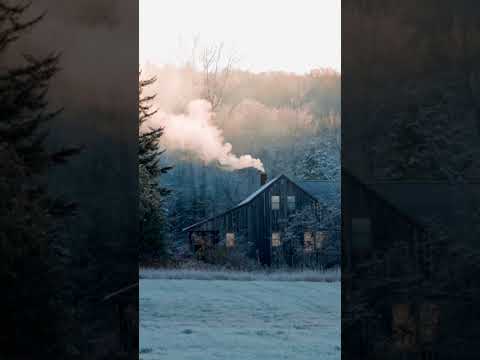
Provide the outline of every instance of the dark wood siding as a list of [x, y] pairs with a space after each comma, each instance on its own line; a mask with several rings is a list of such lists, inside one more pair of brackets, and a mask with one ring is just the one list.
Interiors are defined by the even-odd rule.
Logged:
[[[415, 220], [400, 211], [386, 200], [380, 197], [374, 190], [359, 182], [355, 177], [347, 175], [343, 177], [342, 188], [342, 214], [343, 230], [342, 253], [344, 254], [343, 271], [347, 272], [369, 261], [375, 261], [380, 264], [376, 268], [380, 275], [387, 275], [391, 273], [414, 273], [420, 271], [428, 275], [429, 267], [422, 262], [423, 254], [419, 255], [417, 248], [422, 248], [428, 235], [424, 227]], [[358, 218], [369, 219], [371, 226], [371, 239], [368, 247], [360, 248], [355, 244], [355, 238], [352, 227], [353, 220]], [[402, 259], [399, 264], [398, 259]]]

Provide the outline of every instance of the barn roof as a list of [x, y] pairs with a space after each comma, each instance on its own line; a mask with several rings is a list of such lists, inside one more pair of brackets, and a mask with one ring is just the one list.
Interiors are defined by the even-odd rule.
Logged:
[[[315, 200], [319, 200], [325, 196], [329, 198], [333, 195], [336, 187], [339, 187], [339, 183], [334, 183], [322, 181], [293, 181], [283, 174], [280, 174], [267, 182], [237, 205], [222, 213], [208, 218], [184, 228], [183, 231], [187, 231], [190, 229], [200, 225], [213, 219], [226, 214], [229, 212], [246, 205], [252, 201], [264, 191], [281, 178], [284, 178], [296, 185], [308, 195]], [[324, 195], [321, 191], [325, 191]]]
[[459, 220], [458, 206], [455, 204], [460, 199], [465, 199], [465, 196], [474, 197], [480, 193], [480, 182], [473, 182], [452, 185], [445, 181], [394, 181], [390, 180], [376, 181], [363, 181], [349, 170], [344, 169], [344, 174], [359, 182], [372, 191], [380, 198], [394, 207], [401, 213], [415, 222], [420, 225], [425, 226], [432, 220], [440, 221], [445, 224], [454, 223]]
[[245, 205], [251, 201], [264, 191], [283, 176], [282, 173], [274, 178], [269, 181], [268, 181], [258, 189], [246, 198], [233, 208], [230, 210], [232, 210], [238, 207]]
[[329, 202], [340, 201], [340, 182], [327, 181], [323, 180], [298, 180], [294, 182], [307, 192], [314, 196], [318, 200]]
[[419, 222], [427, 224], [431, 220], [439, 221], [445, 224], [458, 222], [463, 215], [459, 210], [458, 201], [462, 201], [479, 193], [480, 188], [478, 184], [470, 184], [454, 185], [444, 182], [380, 182], [369, 185], [376, 190], [379, 195], [388, 200], [404, 213], [411, 215]]

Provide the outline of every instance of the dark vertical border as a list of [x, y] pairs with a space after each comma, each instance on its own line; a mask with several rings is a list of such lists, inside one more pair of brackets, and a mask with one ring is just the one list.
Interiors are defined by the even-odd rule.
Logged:
[[[49, 190], [52, 196], [65, 198], [76, 205], [76, 214], [68, 219], [61, 231], [67, 264], [58, 291], [66, 292], [57, 313], [68, 313], [70, 326], [63, 343], [57, 347], [68, 357], [78, 359], [123, 358], [138, 359], [138, 265], [137, 218], [138, 71], [138, 1], [93, 0], [68, 2], [42, 0], [33, 2], [25, 14], [25, 19], [44, 13], [44, 17], [32, 30], [22, 36], [8, 54], [1, 59], [2, 67], [19, 65], [22, 61], [20, 54], [31, 54], [40, 57], [50, 53], [59, 53], [59, 71], [48, 86], [48, 101], [51, 108], [63, 108], [63, 111], [49, 127], [50, 133], [46, 143], [51, 151], [70, 146], [80, 146], [84, 150], [79, 154], [74, 156], [63, 166], [51, 168], [46, 176]], [[18, 329], [2, 329], [2, 333], [21, 331], [29, 324], [18, 324]], [[30, 310], [34, 315], [43, 311], [34, 304]], [[22, 348], [12, 358], [20, 358], [28, 349]], [[42, 358], [46, 355], [38, 350], [35, 357]], [[59, 339], [51, 338], [52, 348]], [[31, 346], [35, 349], [35, 340], [31, 339]]]

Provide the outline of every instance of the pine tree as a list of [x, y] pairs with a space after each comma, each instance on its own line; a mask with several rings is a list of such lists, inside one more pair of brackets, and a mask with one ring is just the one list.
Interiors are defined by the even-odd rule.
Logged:
[[[71, 324], [62, 309], [66, 309], [68, 300], [65, 290], [63, 276], [68, 258], [68, 244], [62, 243], [62, 219], [74, 210], [74, 204], [55, 199], [47, 192], [45, 178], [50, 167], [67, 161], [70, 156], [79, 152], [80, 148], [66, 148], [53, 153], [48, 152], [45, 142], [48, 135], [46, 126], [59, 115], [59, 111], [49, 111], [46, 97], [49, 83], [58, 70], [59, 55], [54, 54], [41, 58], [24, 54], [23, 64], [12, 67], [2, 67], [0, 71], [0, 281], [3, 289], [0, 303], [3, 332], [0, 338], [0, 359], [16, 358], [21, 353], [39, 358], [65, 354], [67, 327]], [[39, 16], [27, 21], [22, 20], [30, 4], [13, 6], [10, 2], [0, 1], [0, 52], [5, 59], [7, 51], [24, 33], [32, 29], [44, 16]]]
[[144, 88], [154, 83], [156, 79], [153, 78], [139, 81], [139, 186], [140, 208], [139, 215], [140, 261], [160, 260], [166, 257], [167, 251], [165, 242], [167, 227], [164, 199], [170, 192], [170, 190], [160, 185], [159, 179], [162, 174], [166, 174], [173, 167], [169, 166], [162, 167], [160, 164], [160, 157], [166, 151], [160, 147], [160, 139], [164, 131], [163, 127], [154, 128], [148, 127], [148, 120], [157, 112], [152, 107], [151, 103], [154, 99], [155, 95], [143, 95]]
[[[143, 165], [150, 175], [155, 178], [160, 175], [166, 173], [173, 168], [170, 166], [161, 167], [159, 163], [160, 157], [166, 150], [161, 148], [159, 141], [164, 132], [164, 127], [153, 128], [146, 126], [146, 122], [154, 115], [157, 113], [157, 110], [152, 110], [151, 102], [155, 99], [156, 95], [151, 95], [143, 96], [143, 92], [144, 88], [152, 84], [156, 81], [155, 77], [145, 80], [140, 80], [139, 85], [139, 164]], [[162, 195], [166, 195], [171, 192], [169, 190], [158, 185], [158, 187]]]
[[340, 149], [335, 140], [336, 135], [335, 131], [326, 129], [317, 135], [311, 136], [305, 136], [304, 142], [298, 146], [297, 150], [298, 154], [298, 159], [293, 165], [295, 170], [296, 176], [306, 179], [334, 181], [339, 181], [340, 177]]

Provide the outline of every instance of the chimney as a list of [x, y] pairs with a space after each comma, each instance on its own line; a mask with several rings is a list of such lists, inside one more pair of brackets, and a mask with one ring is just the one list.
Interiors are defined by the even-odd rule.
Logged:
[[267, 176], [266, 172], [261, 172], [260, 175], [260, 186], [263, 186], [267, 181]]

